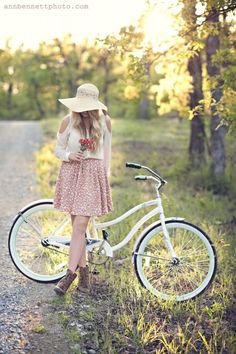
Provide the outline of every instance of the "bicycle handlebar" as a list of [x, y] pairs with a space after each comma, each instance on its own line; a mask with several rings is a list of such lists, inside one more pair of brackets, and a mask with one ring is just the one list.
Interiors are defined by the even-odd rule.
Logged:
[[[168, 182], [165, 180], [159, 175], [154, 171], [148, 167], [135, 163], [130, 162], [126, 162], [126, 167], [131, 168], [141, 169], [142, 168], [147, 170], [156, 177], [158, 178], [161, 183], [162, 186]], [[147, 176], [143, 176], [139, 175], [140, 176], [135, 176], [135, 179], [138, 180], [146, 180], [148, 179]]]
[[141, 165], [136, 163], [132, 163], [126, 162], [126, 167], [132, 168], [136, 168], [139, 169], [143, 167]]
[[133, 178], [136, 180], [147, 180], [147, 176], [138, 175]]

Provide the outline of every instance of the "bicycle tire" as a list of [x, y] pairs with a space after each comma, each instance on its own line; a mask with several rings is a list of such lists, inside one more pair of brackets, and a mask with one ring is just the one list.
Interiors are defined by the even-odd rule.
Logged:
[[[164, 300], [185, 301], [196, 297], [203, 293], [209, 286], [213, 280], [216, 273], [217, 265], [217, 257], [214, 245], [207, 234], [198, 227], [186, 221], [172, 220], [166, 222], [166, 226], [169, 232], [175, 228], [179, 230], [178, 235], [175, 232], [175, 239], [172, 240], [174, 249], [177, 254], [177, 259], [179, 256], [179, 268], [183, 283], [181, 286], [180, 279], [176, 278], [176, 284], [168, 284], [167, 275], [172, 281], [176, 274], [177, 264], [171, 264], [171, 258], [165, 258], [168, 250], [161, 244], [159, 251], [159, 253], [163, 252], [161, 257], [157, 255], [145, 253], [145, 248], [148, 253], [148, 247], [154, 247], [154, 252], [158, 252], [155, 249], [155, 242], [164, 242], [161, 236], [162, 232], [162, 227], [160, 223], [153, 226], [153, 228], [147, 231], [140, 240], [134, 252], [134, 267], [136, 275], [141, 285], [156, 296]], [[190, 281], [190, 275], [196, 277], [197, 272], [201, 276], [200, 271], [196, 269], [198, 262], [201, 267], [206, 269], [207, 273], [200, 285], [188, 292], [181, 294], [179, 288], [188, 284], [195, 283], [192, 279]], [[188, 248], [189, 252], [184, 252], [184, 256], [178, 254], [178, 238], [181, 242], [181, 230], [185, 230], [195, 237], [197, 238], [192, 238], [192, 244], [190, 248]], [[197, 252], [193, 258], [192, 267], [190, 264], [191, 250], [195, 241], [196, 247], [199, 243], [201, 252]], [[201, 259], [207, 252], [209, 259], [209, 266], [207, 272], [207, 260]], [[161, 271], [166, 272], [166, 276], [161, 280]], [[150, 279], [154, 282], [155, 281], [157, 285], [153, 286], [150, 280], [147, 278], [151, 275]], [[183, 271], [184, 267], [188, 270], [185, 275]], [[170, 287], [177, 288], [171, 293]], [[170, 274], [174, 272], [174, 266], [175, 268], [175, 274]], [[153, 240], [153, 245], [149, 242]], [[185, 261], [186, 257], [189, 261]], [[150, 270], [152, 266], [154, 270]], [[144, 262], [148, 263], [145, 266]], [[153, 264], [150, 266], [150, 261]], [[194, 269], [194, 264], [196, 264]], [[189, 279], [186, 278], [187, 275]]]
[[[20, 238], [20, 233], [19, 231], [22, 226], [23, 225], [28, 223], [25, 220], [37, 212], [44, 211], [54, 211], [60, 213], [65, 216], [64, 214], [56, 210], [53, 206], [53, 200], [49, 200], [45, 201], [36, 201], [35, 204], [32, 204], [27, 207], [22, 209], [15, 218], [9, 232], [8, 243], [8, 247], [10, 256], [15, 266], [23, 275], [32, 280], [42, 283], [49, 283], [57, 281], [65, 275], [66, 269], [54, 274], [41, 274], [34, 271], [26, 266], [20, 257], [21, 250], [17, 250], [17, 241], [20, 240], [19, 242], [24, 242]], [[25, 235], [25, 243], [28, 241]], [[22, 249], [22, 253], [26, 250]], [[52, 252], [50, 253], [52, 258]], [[32, 258], [34, 255], [32, 252]]]

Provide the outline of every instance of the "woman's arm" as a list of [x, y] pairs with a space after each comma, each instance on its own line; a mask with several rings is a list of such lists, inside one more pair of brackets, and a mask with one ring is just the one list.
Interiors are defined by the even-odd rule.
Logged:
[[112, 135], [111, 118], [107, 115], [105, 115], [105, 122], [106, 122], [105, 126], [104, 139], [103, 144], [104, 142], [104, 161], [108, 177], [110, 177], [111, 171], [111, 161]]
[[70, 161], [69, 158], [70, 152], [66, 151], [67, 143], [69, 136], [69, 131], [70, 115], [66, 115], [68, 116], [65, 116], [61, 123], [57, 133], [57, 139], [56, 143], [55, 150], [54, 149], [55, 154], [60, 160], [68, 162]]
[[79, 150], [79, 151], [73, 153], [67, 150], [67, 145], [69, 137], [70, 131], [70, 115], [66, 115], [60, 125], [59, 129], [57, 133], [57, 140], [55, 150], [55, 154], [60, 160], [68, 162], [75, 161], [79, 161], [84, 158], [84, 152]]

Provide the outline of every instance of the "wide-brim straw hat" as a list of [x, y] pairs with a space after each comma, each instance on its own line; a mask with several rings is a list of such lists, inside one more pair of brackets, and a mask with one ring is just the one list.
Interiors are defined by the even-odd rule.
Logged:
[[80, 112], [94, 110], [98, 109], [105, 110], [107, 111], [107, 107], [101, 102], [98, 100], [99, 96], [99, 91], [97, 87], [93, 84], [87, 83], [81, 85], [77, 88], [77, 92], [75, 97], [70, 98], [58, 99], [61, 103], [67, 107], [72, 111], [76, 112]]

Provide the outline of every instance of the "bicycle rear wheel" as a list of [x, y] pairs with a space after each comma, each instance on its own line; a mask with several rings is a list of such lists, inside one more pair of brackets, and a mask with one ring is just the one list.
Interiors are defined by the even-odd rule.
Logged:
[[[19, 271], [27, 277], [38, 282], [53, 282], [59, 280], [66, 272], [68, 257], [69, 244], [71, 236], [71, 223], [68, 214], [61, 212], [53, 207], [53, 201], [48, 200], [44, 202], [37, 201], [32, 205], [27, 208], [22, 210], [15, 219], [10, 231], [8, 243], [10, 256], [13, 262]], [[51, 244], [55, 239], [55, 245]]]
[[209, 237], [199, 228], [187, 222], [183, 221], [172, 220], [165, 223], [176, 255], [176, 259], [171, 259], [169, 252], [164, 242], [162, 226], [159, 224], [145, 234], [138, 244], [134, 253], [134, 265], [136, 274], [141, 284], [155, 295], [165, 300], [172, 299], [176, 301], [184, 301], [195, 297], [201, 294], [209, 285], [212, 281], [216, 271], [217, 261], [215, 249]]

